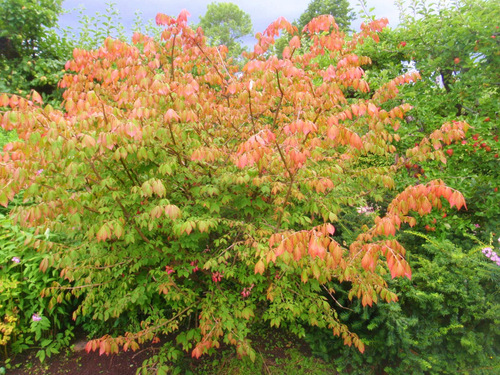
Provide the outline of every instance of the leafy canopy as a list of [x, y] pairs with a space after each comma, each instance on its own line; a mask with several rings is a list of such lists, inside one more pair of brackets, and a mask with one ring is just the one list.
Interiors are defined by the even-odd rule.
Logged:
[[61, 0], [0, 0], [0, 58], [0, 91], [19, 94], [28, 94], [32, 88], [42, 93], [50, 95], [56, 91], [56, 85], [62, 76], [61, 71], [67, 58], [70, 54], [70, 47], [66, 40], [57, 35], [53, 28], [57, 25], [58, 15], [62, 12]]
[[203, 30], [208, 39], [210, 46], [226, 45], [229, 50], [230, 55], [235, 56], [239, 56], [243, 49], [240, 44], [241, 38], [252, 34], [252, 24], [250, 16], [233, 3], [208, 3], [207, 11], [204, 16], [200, 16], [200, 21], [199, 25]]
[[349, 7], [349, 0], [312, 0], [305, 11], [301, 15], [298, 20], [298, 24], [301, 29], [307, 25], [312, 19], [321, 15], [331, 15], [334, 17], [337, 24], [342, 30], [348, 30], [352, 21], [355, 19], [355, 15]]
[[[224, 343], [234, 345], [239, 355], [256, 356], [248, 337], [257, 322], [286, 327], [302, 336], [306, 325], [327, 328], [346, 343], [364, 351], [364, 343], [339, 320], [334, 295], [336, 281], [347, 284], [349, 299], [358, 298], [364, 307], [382, 300], [395, 301], [398, 297], [388, 289], [384, 275], [411, 277], [411, 270], [395, 233], [404, 225], [415, 226], [417, 218], [445, 205], [464, 207], [464, 196], [437, 180], [394, 191], [403, 164], [394, 156], [403, 117], [412, 108], [407, 104], [387, 105], [398, 94], [398, 86], [420, 79], [415, 72], [396, 77], [372, 92], [360, 67], [370, 63], [370, 57], [355, 55], [355, 47], [369, 38], [376, 39], [388, 20], [373, 21], [347, 41], [331, 16], [321, 16], [308, 23], [304, 55], [296, 53], [303, 43], [297, 29], [281, 17], [258, 36], [259, 40], [242, 71], [230, 61], [227, 48], [208, 47], [202, 30], [193, 31], [187, 24], [186, 10], [175, 19], [159, 13], [155, 21], [165, 27], [160, 40], [134, 33], [132, 45], [108, 38], [102, 47], [93, 51], [75, 50], [61, 84], [66, 90], [61, 111], [45, 105], [35, 91], [28, 99], [15, 95], [0, 95], [0, 106], [9, 107], [2, 111], [1, 125], [5, 130], [17, 129], [20, 139], [5, 146], [0, 167], [0, 204], [5, 205], [20, 193], [26, 203], [12, 209], [11, 216], [22, 225], [58, 234], [57, 241], [33, 239], [32, 243], [44, 256], [40, 269], [57, 268], [72, 287], [53, 284], [42, 293], [62, 299], [73, 295], [81, 299], [73, 318], [101, 324], [102, 337], [88, 342], [87, 349], [110, 353], [133, 348], [162, 334], [176, 334], [176, 340], [168, 343], [199, 357]], [[446, 163], [443, 146], [464, 139], [468, 124], [453, 120], [405, 151], [411, 163], [431, 159]], [[357, 229], [351, 241], [341, 240], [344, 214], [366, 215], [366, 224]], [[266, 53], [282, 29], [293, 36], [280, 59]], [[373, 208], [386, 194], [393, 199], [383, 210]], [[110, 335], [117, 322], [128, 322], [124, 331]]]
[[383, 84], [388, 77], [409, 69], [400, 62], [411, 62], [423, 78], [413, 85], [408, 85], [401, 89], [398, 99], [406, 101], [414, 107], [406, 118], [407, 124], [400, 135], [408, 147], [438, 129], [442, 123], [460, 117], [468, 122], [475, 131], [459, 144], [449, 147], [446, 151], [450, 157], [445, 167], [432, 160], [419, 164], [429, 178], [440, 178], [448, 181], [455, 188], [461, 191], [470, 203], [467, 211], [446, 217], [448, 229], [436, 235], [446, 236], [450, 240], [469, 241], [463, 237], [463, 233], [477, 231], [476, 224], [481, 227], [479, 236], [486, 241], [490, 232], [499, 234], [500, 218], [498, 210], [500, 171], [498, 164], [500, 150], [498, 141], [500, 136], [498, 124], [500, 109], [498, 75], [500, 68], [498, 19], [500, 15], [500, 2], [491, 0], [472, 1], [468, 0], [438, 5], [426, 0], [418, 0], [401, 4], [401, 22], [395, 30], [386, 28], [380, 36], [380, 43], [365, 43], [358, 50], [358, 54], [366, 54], [372, 57], [373, 64], [366, 68], [366, 78], [373, 89]]

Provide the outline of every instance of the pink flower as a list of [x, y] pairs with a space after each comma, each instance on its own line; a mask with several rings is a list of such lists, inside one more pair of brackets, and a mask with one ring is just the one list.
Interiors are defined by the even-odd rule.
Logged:
[[364, 207], [359, 207], [356, 209], [359, 214], [363, 214], [368, 215], [372, 213], [374, 213], [374, 208], [370, 206], [362, 206]]
[[165, 270], [167, 273], [169, 275], [175, 272], [173, 268], [169, 266], [167, 266], [166, 265]]
[[247, 298], [250, 294], [250, 293], [254, 286], [254, 285], [253, 283], [250, 287], [246, 288], [244, 288], [242, 292], [241, 291], [241, 295], [244, 297], [242, 298]]
[[212, 278], [213, 282], [218, 283], [216, 282], [220, 282], [222, 278], [222, 274], [218, 272], [214, 272], [213, 274], [212, 272]]
[[482, 249], [482, 253], [488, 258], [494, 262], [499, 266], [500, 266], [500, 257], [496, 252], [495, 253], [491, 247], [486, 247]]
[[199, 269], [199, 267], [197, 265], [198, 261], [193, 261], [189, 264], [194, 267], [192, 270], [193, 273], [197, 272]]
[[42, 317], [38, 314], [33, 314], [32, 317], [32, 321], [37, 322], [37, 321], [41, 321], [42, 319]]
[[20, 263], [20, 258], [16, 257], [14, 257], [10, 260], [15, 263]]

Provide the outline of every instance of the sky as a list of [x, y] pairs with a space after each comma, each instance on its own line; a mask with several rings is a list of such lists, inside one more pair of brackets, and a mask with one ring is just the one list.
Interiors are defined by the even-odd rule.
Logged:
[[[192, 16], [187, 21], [195, 23], [199, 22], [199, 16], [204, 15], [208, 4], [216, 0], [142, 0], [138, 1], [122, 0], [112, 0], [116, 4], [115, 8], [119, 11], [122, 22], [126, 30], [131, 30], [134, 23], [136, 11], [140, 11], [145, 22], [155, 18], [157, 13], [164, 13], [176, 17], [182, 9], [187, 9]], [[253, 27], [255, 33], [264, 31], [270, 23], [282, 16], [291, 22], [297, 19], [306, 10], [310, 0], [223, 0], [237, 5], [251, 16]], [[99, 0], [63, 0], [63, 8], [70, 12], [61, 16], [59, 20], [61, 28], [72, 27], [75, 32], [78, 28], [78, 21], [80, 17], [80, 8], [85, 8], [84, 14], [94, 16], [96, 12], [105, 13], [107, 1]], [[375, 8], [374, 13], [378, 18], [385, 17], [389, 19], [389, 26], [396, 27], [399, 17], [397, 8], [394, 4], [394, 0], [366, 0], [368, 8]], [[358, 0], [350, 0], [351, 7], [356, 13], [361, 9]], [[362, 21], [358, 19], [351, 25], [357, 32]], [[253, 38], [244, 40], [244, 44], [253, 45]]]

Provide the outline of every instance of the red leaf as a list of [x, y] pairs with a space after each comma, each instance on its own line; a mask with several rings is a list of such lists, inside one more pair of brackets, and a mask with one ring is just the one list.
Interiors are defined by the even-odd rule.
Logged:
[[295, 48], [300, 48], [300, 44], [301, 45], [299, 36], [294, 36], [289, 43], [290, 47]]
[[35, 91], [33, 91], [32, 94], [32, 100], [37, 103], [42, 104], [43, 104], [43, 101], [39, 93]]
[[170, 108], [170, 110], [169, 108], [164, 116], [164, 119], [169, 122], [173, 119], [178, 120], [180, 119], [180, 117], [174, 110]]

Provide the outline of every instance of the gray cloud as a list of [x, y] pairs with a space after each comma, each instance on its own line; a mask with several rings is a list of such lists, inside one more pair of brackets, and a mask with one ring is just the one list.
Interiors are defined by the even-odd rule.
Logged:
[[[188, 1], [164, 0], [144, 0], [136, 2], [128, 0], [113, 0], [120, 13], [121, 19], [126, 29], [130, 30], [133, 25], [136, 11], [140, 11], [145, 22], [155, 17], [157, 13], [163, 13], [175, 16], [183, 9], [187, 9], [191, 14], [189, 21], [195, 23], [199, 21], [199, 16], [205, 14], [207, 6], [213, 0], [192, 0]], [[264, 31], [266, 27], [281, 15], [291, 22], [299, 17], [307, 7], [309, 0], [302, 0], [227, 0], [236, 4], [251, 16], [254, 28], [254, 33]], [[398, 12], [393, 0], [368, 0], [368, 8], [375, 7], [375, 16], [388, 18], [392, 27], [398, 23]], [[64, 0], [63, 7], [68, 10], [74, 9], [83, 6], [87, 15], [91, 16], [98, 12], [104, 13], [107, 5], [101, 0]], [[62, 27], [71, 26], [74, 30], [78, 30], [79, 11], [73, 11], [60, 17], [60, 23]], [[357, 0], [350, 0], [351, 6], [356, 11], [360, 10]], [[358, 19], [353, 24], [354, 29], [358, 30], [362, 21]], [[249, 39], [245, 44], [254, 44]]]

